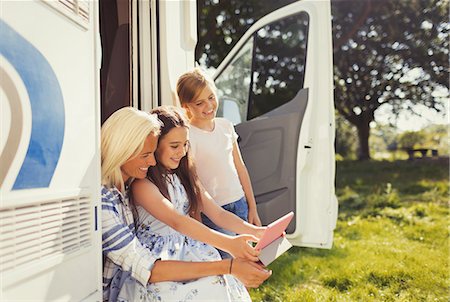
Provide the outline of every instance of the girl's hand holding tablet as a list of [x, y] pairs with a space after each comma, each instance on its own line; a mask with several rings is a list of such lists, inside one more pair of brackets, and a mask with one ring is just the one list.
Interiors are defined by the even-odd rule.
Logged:
[[258, 238], [252, 235], [245, 234], [243, 235], [239, 235], [232, 237], [230, 235], [230, 242], [228, 245], [229, 248], [226, 251], [231, 254], [235, 258], [241, 258], [250, 260], [255, 262], [259, 260], [258, 255], [259, 257], [259, 251], [255, 250], [248, 242], [258, 242]]

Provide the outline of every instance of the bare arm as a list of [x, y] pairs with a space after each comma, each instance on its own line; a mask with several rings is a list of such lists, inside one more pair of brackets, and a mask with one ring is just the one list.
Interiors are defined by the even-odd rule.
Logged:
[[[207, 262], [194, 262], [172, 261], [156, 261], [153, 267], [149, 281], [151, 283], [167, 281], [187, 281], [203, 277], [209, 276], [229, 274], [230, 270], [230, 259]], [[264, 267], [254, 262], [237, 258], [239, 259], [234, 259], [231, 271], [231, 274], [237, 278], [247, 287], [256, 288], [271, 275], [271, 271], [266, 270]]]
[[249, 223], [257, 226], [261, 226], [261, 222], [257, 210], [256, 203], [253, 190], [247, 168], [246, 167], [243, 161], [237, 142], [233, 142], [233, 158], [234, 162], [239, 178], [241, 184], [248, 204], [249, 213], [248, 216], [248, 221]]
[[187, 215], [183, 215], [177, 212], [170, 201], [163, 196], [155, 185], [147, 179], [140, 179], [133, 182], [132, 189], [134, 198], [136, 202], [157, 219], [181, 233], [195, 239], [209, 244], [223, 250], [227, 251], [235, 257], [240, 257], [255, 261], [257, 261], [258, 252], [248, 245], [247, 241], [257, 241], [252, 235], [242, 235], [234, 237], [226, 235], [211, 229]]

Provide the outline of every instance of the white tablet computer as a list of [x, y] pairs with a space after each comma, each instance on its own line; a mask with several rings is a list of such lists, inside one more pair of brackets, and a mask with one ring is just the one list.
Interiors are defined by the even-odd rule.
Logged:
[[269, 224], [263, 235], [255, 247], [256, 250], [260, 250], [262, 249], [284, 234], [283, 233], [289, 224], [292, 219], [294, 215], [293, 211], [289, 213]]
[[268, 225], [263, 235], [255, 247], [256, 250], [260, 250], [259, 258], [262, 263], [267, 266], [269, 264], [282, 254], [288, 250], [292, 246], [288, 240], [283, 235], [285, 230], [294, 216], [294, 212], [289, 212], [289, 213]]

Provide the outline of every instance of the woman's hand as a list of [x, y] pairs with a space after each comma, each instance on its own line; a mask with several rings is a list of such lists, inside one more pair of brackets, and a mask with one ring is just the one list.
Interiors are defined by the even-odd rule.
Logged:
[[226, 251], [231, 254], [235, 258], [240, 258], [247, 259], [253, 261], [258, 261], [259, 251], [257, 251], [251, 246], [249, 242], [257, 242], [258, 240], [256, 236], [245, 234], [244, 235], [240, 235], [230, 238]]
[[256, 226], [262, 226], [261, 221], [257, 212], [256, 208], [249, 208], [248, 215], [248, 222]]
[[246, 287], [252, 288], [256, 288], [264, 281], [271, 276], [272, 272], [266, 269], [261, 265], [255, 262], [252, 262], [245, 259], [234, 259], [232, 265], [231, 274], [242, 282]]

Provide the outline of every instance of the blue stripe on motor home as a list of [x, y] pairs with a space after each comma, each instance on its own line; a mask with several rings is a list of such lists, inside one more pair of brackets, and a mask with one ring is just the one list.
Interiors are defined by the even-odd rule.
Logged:
[[26, 156], [13, 186], [13, 190], [48, 187], [50, 183], [59, 159], [64, 138], [65, 116], [63, 96], [56, 75], [46, 58], [32, 45], [3, 21], [0, 19], [0, 53], [17, 71], [25, 85], [29, 96], [32, 114], [32, 124], [31, 135]]

